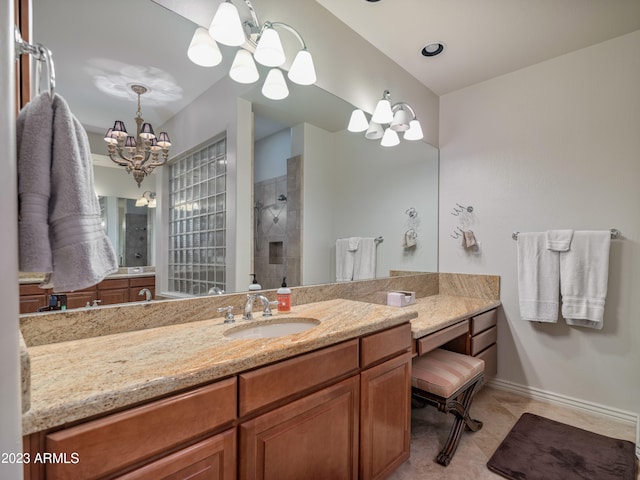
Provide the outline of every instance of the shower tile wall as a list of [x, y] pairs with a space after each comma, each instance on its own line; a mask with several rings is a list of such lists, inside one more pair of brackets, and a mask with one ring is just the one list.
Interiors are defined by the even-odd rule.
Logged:
[[300, 192], [301, 156], [287, 160], [287, 175], [261, 181], [254, 184], [254, 271], [260, 284], [266, 289], [277, 288], [281, 285], [282, 278], [286, 276], [288, 285], [295, 286], [300, 284], [300, 230], [301, 196]]

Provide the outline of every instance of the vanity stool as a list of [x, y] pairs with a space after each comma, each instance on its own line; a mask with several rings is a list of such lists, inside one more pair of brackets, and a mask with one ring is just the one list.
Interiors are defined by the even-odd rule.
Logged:
[[469, 417], [469, 410], [473, 397], [484, 381], [484, 360], [462, 354], [441, 349], [436, 349], [421, 356], [415, 357], [412, 362], [412, 398], [437, 406], [438, 410], [447, 413], [452, 412], [455, 417], [448, 439], [436, 458], [436, 462], [446, 467], [450, 462], [458, 446], [464, 426], [474, 432], [482, 428], [482, 422]]

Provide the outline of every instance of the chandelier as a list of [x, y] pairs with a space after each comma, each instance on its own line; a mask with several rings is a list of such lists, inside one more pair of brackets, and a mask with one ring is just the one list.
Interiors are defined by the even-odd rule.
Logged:
[[423, 133], [420, 123], [417, 119], [414, 109], [407, 102], [399, 102], [392, 105], [390, 92], [385, 90], [381, 99], [377, 104], [370, 122], [368, 122], [364, 113], [361, 109], [355, 109], [351, 115], [347, 130], [351, 132], [365, 132], [365, 138], [370, 139], [381, 139], [381, 145], [388, 147], [394, 146], [400, 143], [398, 132], [404, 132], [402, 137], [406, 140], [419, 140], [423, 138]]
[[210, 67], [218, 65], [222, 59], [222, 55], [216, 42], [229, 46], [243, 47], [236, 52], [229, 74], [234, 81], [244, 84], [252, 84], [260, 78], [255, 61], [269, 68], [261, 91], [265, 97], [275, 100], [286, 98], [289, 92], [284, 76], [280, 67], [287, 61], [277, 29], [283, 29], [293, 34], [301, 46], [292, 62], [287, 77], [293, 82], [300, 85], [313, 85], [317, 79], [312, 57], [302, 37], [295, 28], [281, 22], [266, 22], [261, 25], [250, 0], [243, 0], [251, 15], [251, 20], [242, 22], [237, 8], [228, 0], [220, 4], [208, 29], [201, 27], [197, 28], [188, 49], [187, 54], [191, 61], [201, 66]]
[[157, 167], [164, 165], [167, 161], [171, 144], [169, 137], [166, 132], [161, 132], [157, 138], [150, 123], [145, 123], [141, 115], [141, 108], [140, 97], [149, 90], [141, 85], [133, 84], [131, 88], [138, 98], [138, 107], [135, 119], [137, 126], [136, 137], [128, 135], [124, 122], [116, 120], [113, 127], [108, 129], [104, 139], [108, 146], [108, 155], [113, 162], [124, 167], [128, 173], [132, 173], [139, 188], [145, 176], [149, 174]]

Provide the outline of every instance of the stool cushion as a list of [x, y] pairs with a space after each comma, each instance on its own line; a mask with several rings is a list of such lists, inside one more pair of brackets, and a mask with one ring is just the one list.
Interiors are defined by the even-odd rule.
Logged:
[[466, 355], [441, 349], [436, 349], [426, 354], [414, 358], [412, 364], [412, 386], [424, 391], [446, 398], [450, 397], [453, 393], [474, 377], [484, 371], [484, 360]]

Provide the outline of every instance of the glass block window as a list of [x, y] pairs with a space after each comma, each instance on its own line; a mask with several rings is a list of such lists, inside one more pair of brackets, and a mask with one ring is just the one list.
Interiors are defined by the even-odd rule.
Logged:
[[205, 295], [215, 287], [226, 291], [226, 165], [226, 139], [222, 138], [185, 155], [170, 166], [169, 193], [169, 261], [168, 278], [170, 291], [195, 295]]

